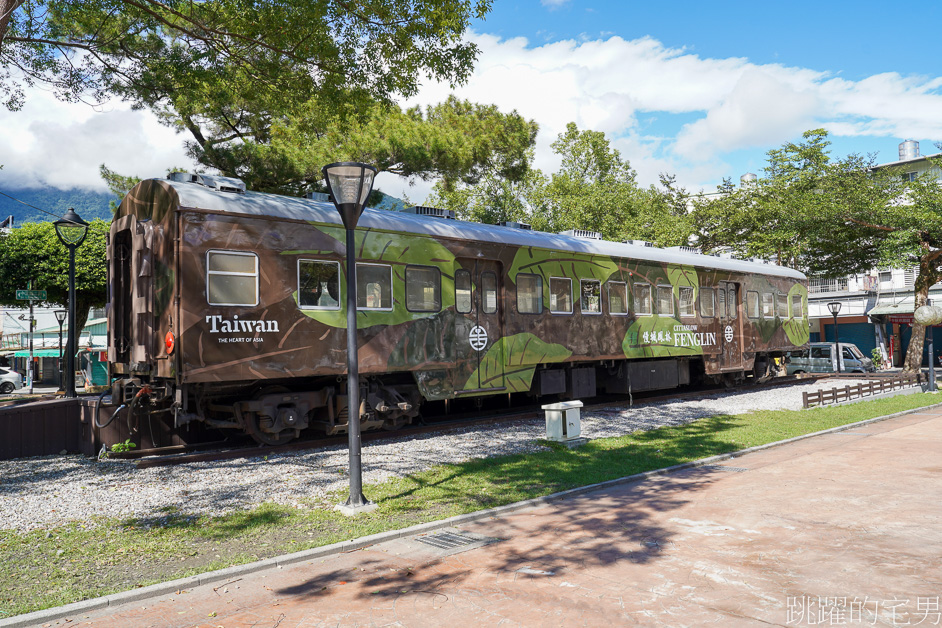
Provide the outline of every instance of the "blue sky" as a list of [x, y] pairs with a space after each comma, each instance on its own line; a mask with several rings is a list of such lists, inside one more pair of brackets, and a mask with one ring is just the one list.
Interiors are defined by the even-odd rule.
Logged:
[[[469, 36], [481, 49], [478, 65], [469, 82], [456, 90], [460, 97], [513, 110], [540, 123], [536, 165], [549, 173], [559, 165], [549, 146], [567, 122], [605, 133], [637, 171], [640, 184], [656, 183], [659, 172], [673, 173], [687, 189], [711, 191], [725, 177], [736, 179], [746, 171], [761, 172], [767, 150], [800, 139], [802, 131], [822, 126], [830, 130], [833, 155], [876, 152], [879, 163], [896, 160], [897, 144], [904, 139], [919, 139], [923, 154], [940, 152], [932, 142], [942, 140], [942, 75], [935, 42], [942, 19], [942, 2], [895, 6], [885, 2], [802, 2], [774, 3], [646, 2], [598, 0], [494, 0], [491, 14], [473, 25]], [[21, 113], [0, 112], [0, 153], [0, 183], [101, 187], [96, 165], [143, 176], [159, 176], [169, 166], [187, 166], [181, 145], [186, 137], [159, 125], [149, 113], [131, 111], [120, 102], [99, 109], [56, 103], [48, 94], [36, 92]], [[377, 182], [384, 191], [422, 203], [430, 186], [382, 175]], [[440, 103], [451, 91], [446, 86], [429, 84], [403, 105]]]

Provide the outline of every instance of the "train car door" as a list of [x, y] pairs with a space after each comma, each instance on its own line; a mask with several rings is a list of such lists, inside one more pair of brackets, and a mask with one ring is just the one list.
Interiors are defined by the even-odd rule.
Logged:
[[720, 369], [724, 371], [742, 370], [743, 366], [742, 320], [741, 303], [741, 284], [733, 282], [719, 282], [717, 293], [717, 306], [719, 318], [721, 323], [718, 341], [721, 347], [721, 354]]
[[464, 363], [462, 381], [455, 381], [456, 395], [467, 394], [477, 392], [505, 390], [504, 375], [504, 357], [502, 353], [500, 340], [502, 336], [501, 313], [502, 302], [500, 280], [502, 267], [498, 261], [459, 259], [455, 277], [456, 295], [456, 354], [460, 364]]

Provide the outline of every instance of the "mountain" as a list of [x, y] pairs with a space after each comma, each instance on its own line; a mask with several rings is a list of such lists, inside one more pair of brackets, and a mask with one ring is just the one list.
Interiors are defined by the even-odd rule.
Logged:
[[[37, 222], [54, 221], [66, 213], [69, 208], [73, 208], [84, 219], [88, 221], [98, 218], [111, 221], [110, 201], [119, 199], [109, 192], [96, 192], [77, 188], [69, 190], [60, 190], [52, 187], [19, 189], [0, 187], [0, 221], [12, 215], [14, 219], [14, 226], [28, 222]], [[18, 202], [4, 195], [9, 195], [22, 202]]]
[[[110, 221], [112, 217], [110, 201], [120, 202], [118, 198], [109, 192], [97, 192], [80, 189], [62, 190], [53, 187], [13, 189], [0, 187], [0, 222], [12, 215], [14, 219], [14, 227], [29, 222], [38, 222], [53, 221], [64, 215], [69, 208], [73, 208], [84, 219], [88, 221], [98, 218]], [[383, 200], [374, 207], [378, 209], [401, 211], [406, 204], [400, 199], [383, 194]], [[12, 199], [5, 195], [18, 199], [22, 203]]]

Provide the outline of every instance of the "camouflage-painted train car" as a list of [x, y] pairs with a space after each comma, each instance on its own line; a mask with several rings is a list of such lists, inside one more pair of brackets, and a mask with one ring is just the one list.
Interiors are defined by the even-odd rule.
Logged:
[[[357, 228], [358, 339], [363, 428], [395, 428], [416, 418], [423, 402], [523, 392], [550, 398], [583, 398], [604, 392], [626, 392], [675, 387], [700, 378], [736, 380], [767, 375], [772, 358], [808, 342], [806, 277], [795, 271], [777, 266], [685, 252], [400, 213], [366, 209]], [[245, 430], [264, 444], [288, 441], [309, 425], [333, 434], [347, 429], [345, 387], [346, 339], [344, 230], [331, 203], [248, 192], [222, 178], [192, 176], [193, 181], [145, 180], [122, 201], [111, 228], [108, 251], [111, 282], [109, 359], [116, 377], [115, 400], [145, 396], [152, 407], [172, 413], [176, 426], [193, 420]]]

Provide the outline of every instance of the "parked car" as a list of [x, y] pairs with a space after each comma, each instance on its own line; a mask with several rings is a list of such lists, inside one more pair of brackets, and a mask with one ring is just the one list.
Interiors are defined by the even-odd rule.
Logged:
[[0, 367], [0, 394], [8, 394], [18, 389], [22, 388], [23, 384], [22, 376], [18, 373], [9, 369]]
[[[834, 372], [838, 369], [835, 357], [835, 343], [812, 343], [806, 348], [786, 353], [786, 370], [789, 375], [797, 373], [823, 373]], [[874, 372], [876, 369], [871, 359], [865, 356], [854, 344], [840, 342], [841, 372], [860, 373]]]

